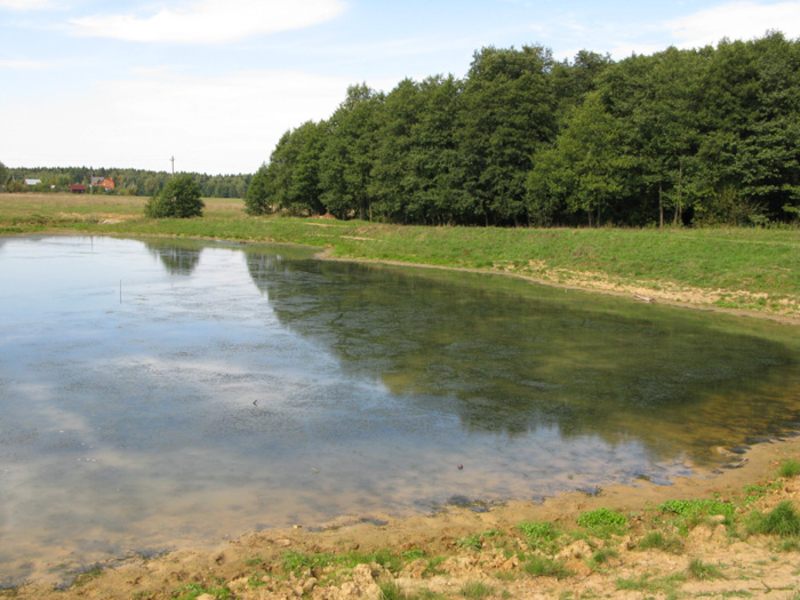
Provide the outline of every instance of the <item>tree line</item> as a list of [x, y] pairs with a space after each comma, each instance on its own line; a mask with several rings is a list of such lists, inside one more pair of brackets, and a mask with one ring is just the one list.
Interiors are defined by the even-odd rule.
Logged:
[[[41, 168], [15, 168], [5, 167], [0, 162], [0, 184], [4, 184], [6, 191], [68, 191], [69, 186], [75, 184], [89, 186], [92, 177], [113, 178], [117, 192], [124, 194], [153, 197], [158, 196], [173, 176], [167, 172], [130, 169], [75, 167]], [[251, 180], [252, 174], [222, 175], [210, 175], [190, 172], [191, 177], [204, 197], [229, 198], [244, 198]], [[30, 188], [23, 183], [25, 179], [39, 179], [42, 183]]]
[[723, 41], [715, 46], [683, 51], [672, 47], [652, 55], [635, 55], [620, 61], [586, 50], [570, 61], [555, 61], [550, 50], [540, 46], [504, 49], [488, 47], [476, 52], [464, 79], [440, 75], [417, 81], [407, 78], [386, 94], [362, 84], [349, 87], [344, 101], [327, 121], [305, 123], [283, 134], [267, 161], [252, 178], [245, 201], [249, 214], [262, 214], [276, 210], [399, 223], [517, 226], [600, 225], [648, 226], [670, 224], [760, 224], [796, 221], [800, 218], [800, 43], [774, 31], [752, 41]]

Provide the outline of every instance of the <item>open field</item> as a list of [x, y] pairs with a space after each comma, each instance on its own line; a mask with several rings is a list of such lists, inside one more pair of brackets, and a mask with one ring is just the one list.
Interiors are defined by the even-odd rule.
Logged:
[[553, 284], [628, 295], [665, 302], [729, 309], [741, 309], [789, 319], [800, 319], [800, 229], [557, 229], [430, 227], [388, 225], [323, 218], [249, 217], [244, 213], [241, 199], [208, 199], [203, 218], [150, 220], [141, 216], [145, 198], [116, 196], [77, 196], [65, 194], [1, 194], [0, 199], [0, 233], [79, 232], [92, 234], [173, 236], [303, 244], [324, 248], [327, 258], [372, 260], [503, 273]]

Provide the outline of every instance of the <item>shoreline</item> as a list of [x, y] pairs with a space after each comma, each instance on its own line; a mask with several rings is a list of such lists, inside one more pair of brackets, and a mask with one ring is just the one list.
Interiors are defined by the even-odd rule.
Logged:
[[[177, 550], [149, 559], [138, 557], [114, 561], [112, 566], [91, 569], [78, 576], [69, 588], [57, 590], [50, 584], [32, 583], [0, 593], [0, 597], [29, 598], [176, 598], [176, 590], [203, 589], [207, 594], [180, 597], [257, 599], [305, 597], [318, 598], [381, 598], [381, 586], [392, 580], [402, 587], [435, 590], [435, 597], [463, 597], [460, 590], [477, 579], [504, 594], [486, 597], [550, 598], [572, 589], [604, 590], [614, 596], [621, 577], [639, 568], [645, 552], [635, 544], [645, 537], [654, 508], [668, 500], [711, 499], [740, 506], [748, 486], [770, 490], [751, 506], [774, 507], [778, 502], [795, 499], [800, 491], [800, 477], [771, 485], [781, 460], [800, 457], [800, 435], [790, 434], [752, 446], [729, 467], [678, 478], [669, 485], [657, 485], [644, 481], [631, 485], [611, 485], [592, 495], [577, 491], [563, 493], [536, 503], [514, 499], [480, 513], [465, 507], [448, 506], [435, 513], [377, 521], [345, 514], [322, 525], [322, 530], [300, 526], [247, 533], [211, 550]], [[731, 536], [731, 528], [710, 518], [695, 524], [682, 539], [687, 552], [648, 551], [647, 561], [658, 565], [659, 574], [677, 566], [682, 573], [688, 560], [749, 554], [747, 569], [735, 577], [728, 572], [723, 580], [676, 582], [721, 594], [720, 581], [731, 590], [753, 581], [752, 570], [769, 557], [773, 580], [793, 592], [800, 582], [795, 573], [800, 547], [776, 556], [775, 543], [764, 535], [739, 540]], [[491, 547], [494, 537], [512, 539], [520, 522], [550, 522], [566, 531], [577, 529], [576, 520], [582, 512], [608, 508], [629, 516], [629, 530], [609, 539], [578, 538], [558, 554], [573, 574], [567, 577], [529, 576], [506, 550]], [[344, 557], [363, 554], [363, 560], [338, 570], [312, 566], [286, 574], [286, 557]], [[420, 552], [420, 559], [408, 560], [398, 571], [367, 559], [388, 552], [413, 556]], [[589, 560], [596, 547], [613, 548], [614, 557], [600, 569]], [[439, 574], [422, 568], [423, 557], [441, 557]]]

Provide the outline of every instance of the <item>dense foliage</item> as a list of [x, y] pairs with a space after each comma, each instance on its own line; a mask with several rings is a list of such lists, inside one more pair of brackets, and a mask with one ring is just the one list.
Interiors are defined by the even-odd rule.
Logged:
[[[5, 170], [0, 166], [0, 186], [5, 185], [7, 191], [35, 191], [39, 192], [60, 191], [68, 191], [69, 185], [80, 184], [88, 187], [92, 177], [113, 178], [117, 193], [151, 197], [159, 194], [171, 177], [170, 173], [131, 169], [75, 167], [57, 168], [9, 168]], [[230, 198], [244, 198], [251, 180], [251, 175], [244, 174], [234, 175], [212, 175], [191, 173], [191, 177], [200, 190], [203, 197]], [[40, 179], [42, 183], [32, 187], [25, 186], [24, 182], [25, 178]], [[104, 193], [99, 187], [95, 192]]]
[[418, 82], [406, 79], [385, 95], [361, 85], [351, 87], [339, 108], [327, 121], [306, 123], [286, 133], [254, 178], [246, 200], [251, 215], [282, 209], [298, 214], [321, 214], [398, 223], [489, 225], [593, 225], [612, 224], [639, 226], [688, 223], [762, 224], [797, 220], [800, 215], [800, 43], [774, 32], [754, 41], [722, 41], [718, 46], [692, 50], [668, 49], [650, 56], [635, 55], [615, 63], [608, 57], [582, 50], [573, 61], [555, 61], [548, 49], [536, 46], [506, 49], [485, 48], [476, 53], [465, 79], [437, 76]]
[[151, 198], [144, 207], [144, 215], [151, 218], [188, 218], [202, 216], [202, 211], [205, 203], [201, 200], [201, 192], [190, 174], [179, 174], [169, 180], [158, 195]]

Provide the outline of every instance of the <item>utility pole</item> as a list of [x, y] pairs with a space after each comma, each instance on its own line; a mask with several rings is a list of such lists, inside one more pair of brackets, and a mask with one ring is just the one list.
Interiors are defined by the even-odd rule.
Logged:
[[175, 159], [173, 155], [170, 160], [171, 160], [172, 166], [172, 177], [174, 177], [175, 171], [174, 167]]

